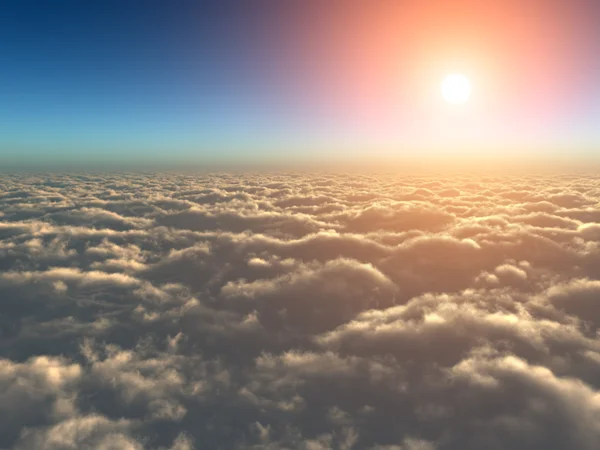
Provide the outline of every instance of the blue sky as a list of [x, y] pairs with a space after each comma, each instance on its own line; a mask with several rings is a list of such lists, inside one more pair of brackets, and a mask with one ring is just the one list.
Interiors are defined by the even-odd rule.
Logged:
[[4, 69], [0, 73], [0, 142], [2, 155], [42, 155], [47, 158], [93, 154], [116, 155], [171, 151], [178, 153], [209, 152], [215, 147], [236, 148], [241, 143], [262, 138], [259, 132], [275, 104], [263, 98], [269, 95], [259, 78], [260, 63], [252, 53], [253, 48], [243, 43], [243, 33], [256, 34], [251, 30], [243, 30], [244, 23], [254, 26], [252, 17], [229, 12], [226, 3], [208, 5], [177, 2], [179, 6], [172, 8], [165, 2], [17, 2], [0, 6], [0, 56]]

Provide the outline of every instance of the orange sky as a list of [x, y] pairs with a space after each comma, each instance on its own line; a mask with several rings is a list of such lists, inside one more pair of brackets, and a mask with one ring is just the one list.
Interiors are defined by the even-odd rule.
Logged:
[[[498, 2], [464, 0], [460, 1], [346, 2], [344, 8], [335, 2], [316, 7], [301, 22], [305, 26], [288, 29], [291, 46], [286, 48], [291, 61], [287, 68], [292, 85], [287, 87], [311, 105], [320, 97], [319, 107], [350, 130], [371, 128], [370, 134], [384, 141], [397, 143], [408, 135], [407, 145], [445, 145], [454, 138], [456, 146], [501, 140], [508, 145], [545, 146], [559, 141], [553, 132], [562, 127], [569, 133], [569, 121], [589, 120], [580, 104], [589, 94], [581, 86], [590, 84], [591, 54], [600, 47], [593, 38], [600, 35], [594, 28], [593, 5], [542, 0]], [[439, 94], [439, 84], [444, 75], [452, 72], [462, 72], [469, 76], [474, 87], [473, 99], [461, 110], [449, 113]], [[443, 143], [428, 139], [426, 135], [434, 133], [444, 139]], [[463, 131], [460, 136], [443, 134], [449, 127], [455, 132]], [[573, 144], [582, 136], [569, 135]]]

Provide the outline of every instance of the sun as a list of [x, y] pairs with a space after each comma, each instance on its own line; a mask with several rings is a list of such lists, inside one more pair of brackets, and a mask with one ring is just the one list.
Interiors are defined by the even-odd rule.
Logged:
[[468, 78], [464, 75], [455, 73], [456, 74], [450, 74], [445, 77], [441, 84], [441, 93], [446, 101], [453, 104], [462, 104], [468, 101], [471, 94], [471, 84]]

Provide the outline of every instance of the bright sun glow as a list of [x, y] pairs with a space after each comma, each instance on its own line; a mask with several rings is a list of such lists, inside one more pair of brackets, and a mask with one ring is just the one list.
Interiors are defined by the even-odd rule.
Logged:
[[445, 77], [441, 85], [441, 91], [444, 98], [447, 102], [455, 104], [463, 104], [469, 99], [471, 92], [471, 85], [469, 79], [465, 76], [461, 74], [451, 74]]

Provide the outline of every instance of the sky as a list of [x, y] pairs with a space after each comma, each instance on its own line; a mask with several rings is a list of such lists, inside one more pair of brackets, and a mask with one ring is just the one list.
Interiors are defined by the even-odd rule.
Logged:
[[[310, 1], [225, 0], [187, 2], [127, 1], [75, 2], [6, 1], [0, 5], [0, 162], [53, 161], [243, 161], [330, 156], [344, 158], [359, 156], [413, 157], [420, 155], [472, 156], [482, 154], [583, 157], [592, 156], [600, 143], [600, 57], [600, 4], [594, 0], [468, 1]], [[464, 73], [470, 80], [474, 90], [468, 102], [461, 106], [445, 104], [438, 87], [447, 73]]]

